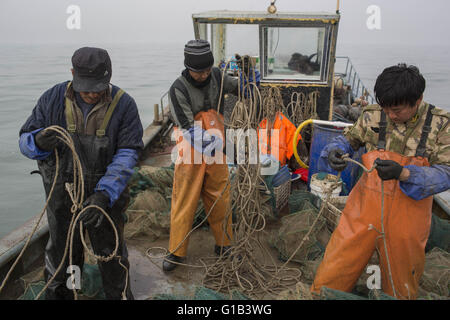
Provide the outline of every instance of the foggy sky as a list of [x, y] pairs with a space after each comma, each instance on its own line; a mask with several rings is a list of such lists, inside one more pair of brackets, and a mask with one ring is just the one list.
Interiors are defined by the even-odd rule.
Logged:
[[[187, 39], [193, 38], [192, 13], [213, 10], [246, 10], [265, 11], [269, 4], [269, 0], [97, 0], [0, 0], [0, 44], [9, 43], [26, 43], [35, 44], [58, 43], [81, 43], [85, 44], [106, 43], [131, 43], [178, 42], [185, 43]], [[450, 7], [450, 0], [341, 0], [341, 15], [338, 43], [380, 44], [449, 45], [450, 22], [446, 20]], [[322, 11], [334, 12], [336, 8], [336, 0], [277, 0], [278, 11]], [[368, 30], [365, 23], [369, 16], [365, 11], [369, 5], [378, 5], [381, 10], [381, 30]], [[81, 30], [67, 30], [66, 21], [69, 16], [66, 12], [68, 5], [78, 5], [81, 10]]]

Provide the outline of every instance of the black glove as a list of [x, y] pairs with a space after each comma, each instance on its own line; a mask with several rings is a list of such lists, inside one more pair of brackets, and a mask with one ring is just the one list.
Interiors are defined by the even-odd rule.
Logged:
[[379, 158], [377, 158], [374, 163], [377, 165], [376, 169], [380, 178], [383, 180], [399, 179], [401, 173], [403, 169], [403, 166], [392, 160], [382, 160]]
[[57, 138], [57, 134], [55, 131], [51, 130], [46, 130], [44, 129], [37, 133], [35, 137], [35, 143], [38, 148], [44, 151], [52, 151], [56, 146], [59, 141]]
[[335, 148], [337, 149], [332, 149], [328, 154], [328, 160], [331, 167], [333, 169], [337, 171], [342, 171], [346, 168], [347, 164], [348, 163], [341, 158], [344, 154], [344, 152], [340, 149]]
[[[79, 220], [82, 221], [85, 226], [89, 226], [95, 223], [94, 227], [96, 228], [100, 225], [103, 220], [104, 215], [99, 209], [95, 208], [90, 208], [84, 211]], [[106, 211], [109, 205], [110, 200], [108, 195], [103, 191], [98, 191], [93, 194], [87, 198], [83, 204], [83, 207], [86, 207], [90, 205], [95, 205], [101, 208]]]

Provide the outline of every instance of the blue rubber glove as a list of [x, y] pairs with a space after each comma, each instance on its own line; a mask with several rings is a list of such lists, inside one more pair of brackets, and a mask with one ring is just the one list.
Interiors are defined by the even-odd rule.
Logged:
[[211, 141], [204, 149], [204, 150], [203, 154], [213, 157], [215, 156], [215, 151], [218, 150], [223, 150], [223, 143], [222, 139], [216, 136], [212, 135], [211, 136]]
[[199, 152], [208, 156], [215, 156], [215, 149], [222, 150], [223, 148], [223, 143], [222, 139], [214, 135], [210, 135], [207, 131], [197, 126], [193, 126], [187, 130], [185, 134], [185, 138], [189, 140], [194, 149]]
[[338, 135], [331, 140], [331, 142], [324, 147], [321, 152], [317, 164], [317, 168], [319, 172], [325, 172], [330, 173], [336, 175], [339, 173], [331, 167], [329, 160], [329, 155], [330, 151], [334, 149], [338, 149], [342, 150], [344, 154], [348, 153], [351, 158], [355, 152], [354, 151], [351, 146], [347, 139], [342, 135]]

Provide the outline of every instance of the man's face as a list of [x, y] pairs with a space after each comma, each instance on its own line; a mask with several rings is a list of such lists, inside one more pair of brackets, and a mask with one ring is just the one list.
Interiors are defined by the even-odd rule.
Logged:
[[[105, 91], [97, 92], [79, 92], [80, 95], [84, 102], [88, 104], [95, 104], [99, 102], [105, 94], [106, 93], [106, 89]], [[74, 70], [72, 67], [71, 70], [72, 75], [74, 75]]]
[[98, 103], [101, 99], [105, 92], [103, 91], [99, 92], [79, 92], [80, 95], [83, 100], [88, 104], [94, 104]]
[[412, 106], [405, 104], [388, 107], [383, 107], [383, 110], [390, 119], [392, 121], [399, 124], [404, 123], [408, 121], [413, 118], [417, 111], [422, 99], [419, 99], [414, 106]]
[[189, 72], [191, 76], [194, 80], [198, 82], [202, 82], [206, 80], [210, 74], [212, 69], [213, 68], [210, 68], [203, 71], [197, 72], [195, 72], [191, 70], [189, 70]]

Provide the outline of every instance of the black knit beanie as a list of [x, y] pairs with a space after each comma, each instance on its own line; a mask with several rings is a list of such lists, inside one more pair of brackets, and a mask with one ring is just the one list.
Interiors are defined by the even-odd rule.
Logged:
[[209, 68], [213, 66], [214, 62], [214, 58], [210, 48], [209, 42], [205, 40], [200, 39], [198, 40], [191, 40], [185, 45], [184, 54], [185, 58], [184, 63], [187, 68], [195, 72], [199, 72]]

